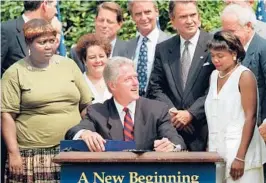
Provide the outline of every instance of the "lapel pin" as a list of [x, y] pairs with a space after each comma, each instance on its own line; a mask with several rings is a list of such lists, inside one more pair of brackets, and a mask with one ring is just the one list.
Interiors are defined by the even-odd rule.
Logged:
[[203, 56], [200, 56], [200, 59], [203, 59]]

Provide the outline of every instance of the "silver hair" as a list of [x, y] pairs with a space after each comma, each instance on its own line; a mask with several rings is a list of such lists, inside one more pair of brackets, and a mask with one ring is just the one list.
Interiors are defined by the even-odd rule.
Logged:
[[235, 16], [237, 17], [238, 21], [238, 22], [241, 26], [245, 26], [246, 24], [250, 22], [252, 26], [253, 30], [255, 27], [257, 22], [255, 13], [254, 12], [252, 8], [248, 6], [242, 6], [238, 4], [231, 4], [227, 6], [226, 6], [224, 10], [223, 10], [221, 15], [221, 19], [226, 16], [236, 15]]
[[134, 67], [135, 69], [135, 66], [134, 61], [125, 57], [120, 57], [118, 56], [114, 57], [113, 57], [108, 60], [103, 72], [103, 76], [106, 84], [109, 90], [108, 83], [112, 81], [112, 82], [116, 82], [117, 78], [119, 74], [119, 68], [123, 65], [130, 65]]
[[[129, 0], [128, 3], [127, 7], [128, 11], [128, 13], [129, 11], [132, 16], [132, 9], [134, 2], [143, 2], [139, 0]], [[154, 4], [154, 8], [158, 10], [157, 1], [155, 0], [144, 0], [147, 2], [148, 1], [153, 3]]]

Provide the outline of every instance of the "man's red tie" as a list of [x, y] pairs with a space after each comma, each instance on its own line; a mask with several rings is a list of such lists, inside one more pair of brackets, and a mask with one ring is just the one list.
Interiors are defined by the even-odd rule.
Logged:
[[125, 108], [122, 110], [126, 113], [124, 119], [124, 140], [127, 141], [133, 141], [134, 139], [134, 126], [131, 116], [129, 112], [129, 109], [125, 107]]

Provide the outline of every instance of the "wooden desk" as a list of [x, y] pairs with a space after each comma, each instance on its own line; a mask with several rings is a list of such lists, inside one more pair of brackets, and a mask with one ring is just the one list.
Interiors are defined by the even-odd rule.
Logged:
[[148, 152], [141, 154], [137, 154], [130, 152], [103, 152], [99, 153], [93, 152], [62, 152], [54, 158], [54, 162], [61, 164], [61, 183], [156, 183], [163, 183], [167, 182], [176, 183], [215, 183], [215, 163], [222, 163], [223, 159], [216, 153], [206, 152], [171, 152], [167, 153], [155, 152]]

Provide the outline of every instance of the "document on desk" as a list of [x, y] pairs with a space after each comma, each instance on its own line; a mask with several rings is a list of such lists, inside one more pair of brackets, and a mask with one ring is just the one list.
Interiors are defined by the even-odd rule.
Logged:
[[[136, 149], [136, 146], [135, 141], [129, 141], [111, 140], [106, 140], [105, 146], [105, 150], [108, 151], [123, 151], [129, 149]], [[83, 140], [64, 140], [60, 142], [60, 151], [81, 151], [89, 151], [89, 150], [86, 144]]]

